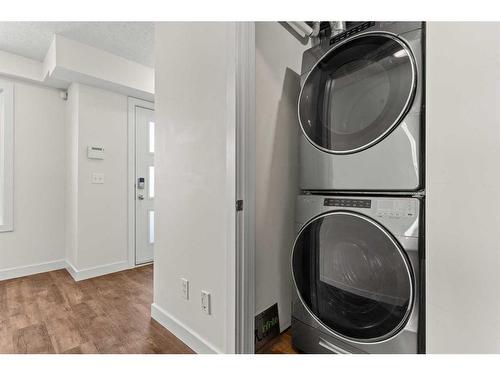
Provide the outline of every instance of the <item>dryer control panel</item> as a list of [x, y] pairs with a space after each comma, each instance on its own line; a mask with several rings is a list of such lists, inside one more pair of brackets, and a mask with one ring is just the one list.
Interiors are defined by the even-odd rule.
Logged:
[[376, 201], [376, 216], [381, 217], [400, 218], [404, 217], [408, 218], [417, 217], [416, 204], [414, 200], [402, 199], [380, 199]]
[[324, 201], [324, 206], [346, 207], [361, 208], [371, 208], [371, 201], [370, 199], [366, 199], [336, 198], [325, 198]]

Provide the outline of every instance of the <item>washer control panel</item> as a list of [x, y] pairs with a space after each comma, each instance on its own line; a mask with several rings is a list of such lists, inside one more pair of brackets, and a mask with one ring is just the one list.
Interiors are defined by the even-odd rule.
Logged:
[[345, 198], [347, 199], [341, 198], [325, 198], [324, 201], [324, 206], [346, 207], [359, 208], [371, 208], [371, 200], [367, 199], [355, 199]]
[[401, 218], [411, 218], [417, 216], [416, 207], [416, 203], [414, 200], [402, 199], [379, 199], [376, 203], [376, 214], [378, 217]]

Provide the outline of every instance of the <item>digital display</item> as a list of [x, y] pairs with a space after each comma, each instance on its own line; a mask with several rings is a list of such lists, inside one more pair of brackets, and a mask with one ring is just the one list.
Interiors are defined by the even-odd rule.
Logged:
[[359, 24], [356, 26], [344, 32], [337, 35], [330, 40], [330, 45], [332, 45], [351, 36], [371, 27], [375, 25], [375, 22], [371, 21], [373, 22], [367, 22]]
[[367, 199], [355, 199], [333, 198], [325, 198], [324, 202], [324, 206], [346, 207], [361, 208], [371, 208], [371, 200]]

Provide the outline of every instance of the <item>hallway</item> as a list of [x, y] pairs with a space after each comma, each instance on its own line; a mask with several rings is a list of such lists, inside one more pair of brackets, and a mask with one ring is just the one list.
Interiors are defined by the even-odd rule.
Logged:
[[126, 353], [130, 354], [149, 353], [192, 353], [191, 349], [183, 343], [167, 330], [150, 318], [150, 308], [153, 298], [153, 266], [149, 265], [92, 279], [75, 282], [66, 270], [61, 270], [0, 282], [0, 353]]

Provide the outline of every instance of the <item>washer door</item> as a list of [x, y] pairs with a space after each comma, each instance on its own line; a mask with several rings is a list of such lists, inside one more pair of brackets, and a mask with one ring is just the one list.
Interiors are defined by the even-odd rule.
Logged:
[[316, 147], [326, 152], [337, 154], [358, 152], [375, 144], [382, 139], [399, 124], [412, 103], [416, 84], [416, 72], [414, 59], [409, 49], [399, 38], [387, 33], [368, 33], [350, 38], [333, 48], [320, 59], [307, 76], [299, 97], [299, 118], [302, 129], [307, 139]]
[[384, 340], [396, 334], [404, 325], [410, 313], [413, 302], [414, 288], [411, 267], [406, 255], [397, 242], [384, 228], [370, 218], [356, 213], [344, 211], [335, 211], [321, 216], [308, 223], [300, 232], [294, 246], [292, 257], [292, 271], [295, 284], [301, 300], [304, 305], [320, 324], [332, 333], [356, 342], [375, 342]]

